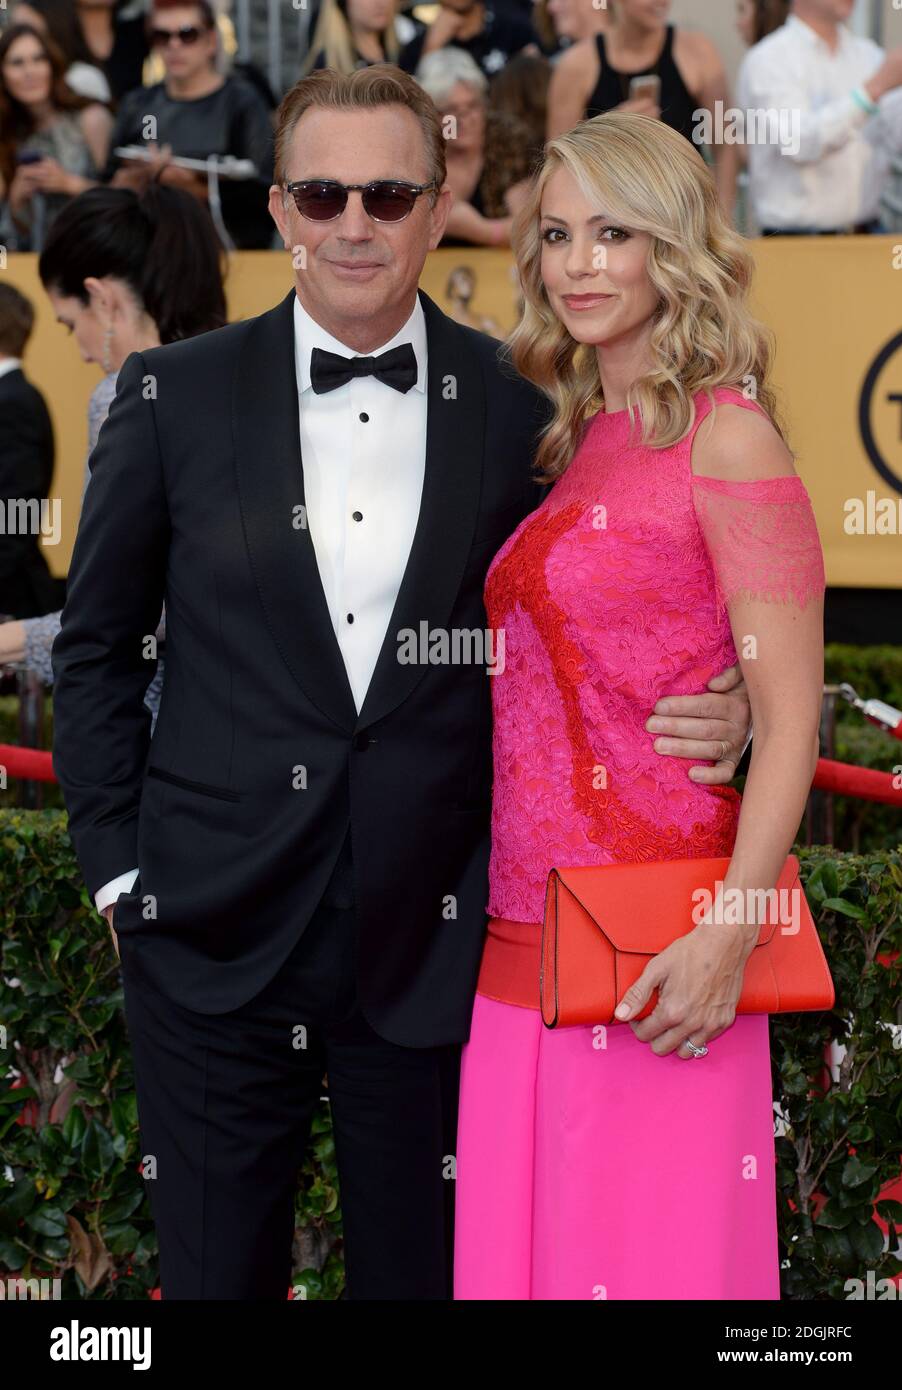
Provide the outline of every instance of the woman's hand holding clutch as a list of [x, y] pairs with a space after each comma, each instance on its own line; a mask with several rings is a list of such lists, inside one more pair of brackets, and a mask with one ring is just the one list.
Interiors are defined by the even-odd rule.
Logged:
[[677, 939], [653, 958], [635, 983], [626, 991], [614, 1014], [623, 1022], [641, 1011], [656, 987], [660, 991], [657, 1004], [651, 1015], [630, 1025], [639, 1040], [650, 1044], [653, 1052], [662, 1057], [676, 1051], [684, 1060], [696, 1056], [686, 1044], [687, 1037], [699, 1049], [731, 1027], [742, 988], [745, 965], [758, 939], [759, 925], [741, 926], [705, 920], [686, 935]]

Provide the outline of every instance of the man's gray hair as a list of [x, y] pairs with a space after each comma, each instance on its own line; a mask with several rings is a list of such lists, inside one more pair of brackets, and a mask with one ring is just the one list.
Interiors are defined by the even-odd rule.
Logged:
[[417, 67], [415, 75], [416, 79], [440, 109], [444, 106], [457, 82], [472, 86], [483, 97], [488, 90], [488, 80], [473, 58], [463, 49], [448, 46], [423, 56]]

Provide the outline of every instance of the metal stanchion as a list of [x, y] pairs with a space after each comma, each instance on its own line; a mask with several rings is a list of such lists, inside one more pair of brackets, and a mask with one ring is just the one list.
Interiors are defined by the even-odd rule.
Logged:
[[[870, 13], [865, 34], [881, 45], [884, 45], [884, 7], [883, 0], [870, 0]], [[893, 8], [899, 8], [897, 4]]]
[[271, 89], [275, 93], [282, 91], [281, 70], [282, 53], [281, 30], [281, 0], [268, 0], [268, 76]]
[[839, 695], [861, 713], [866, 719], [894, 737], [902, 739], [902, 710], [876, 698], [861, 699], [854, 688], [846, 682], [837, 687]]
[[[306, 56], [313, 36], [311, 24], [311, 14], [309, 0], [298, 8], [299, 24], [299, 36], [298, 51], [300, 63]], [[294, 81], [299, 78], [301, 72], [297, 71], [294, 75]]]
[[249, 61], [251, 54], [250, 21], [250, 0], [235, 0], [234, 8], [236, 36], [239, 57], [244, 61]]
[[[17, 691], [19, 704], [18, 723], [19, 744], [23, 748], [43, 749], [45, 738], [44, 708], [45, 704], [44, 686], [37, 674], [31, 671], [19, 671], [17, 675]], [[26, 809], [40, 809], [43, 804], [43, 790], [40, 782], [24, 780], [20, 784], [18, 804]]]
[[235, 250], [234, 242], [228, 232], [223, 218], [219, 185], [218, 166], [219, 162], [216, 156], [210, 156], [207, 162], [208, 200], [208, 205], [211, 216], [221, 241], [226, 251], [230, 252]]
[[[805, 825], [806, 842], [809, 846], [813, 844], [832, 844], [834, 839], [834, 802], [831, 794], [814, 789], [810, 793], [806, 806]], [[820, 724], [820, 748], [822, 756], [831, 759], [835, 756], [835, 730], [837, 701], [840, 691], [840, 686], [824, 686]]]
[[31, 221], [29, 239], [29, 245], [31, 252], [39, 254], [43, 249], [47, 226], [47, 208], [45, 195], [40, 192], [35, 192], [31, 200]]

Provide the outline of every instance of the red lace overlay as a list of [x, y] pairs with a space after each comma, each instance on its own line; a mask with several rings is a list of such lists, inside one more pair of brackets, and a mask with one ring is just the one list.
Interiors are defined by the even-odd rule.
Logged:
[[[537, 922], [543, 915], [545, 885], [550, 867], [728, 854], [735, 838], [740, 799], [732, 789], [700, 786], [687, 778], [692, 761], [661, 757], [643, 725], [663, 694], [701, 693], [709, 679], [736, 660], [723, 594], [759, 584], [764, 552], [758, 547], [746, 572], [718, 552], [734, 545], [737, 525], [755, 531], [756, 523], [710, 508], [702, 525], [695, 509], [702, 490], [690, 470], [692, 435], [665, 451], [648, 449], [634, 441], [627, 412], [595, 415], [570, 466], [537, 510], [521, 524], [495, 558], [487, 576], [485, 596], [490, 626], [504, 634], [504, 668], [492, 678], [494, 725], [493, 836], [488, 914], [514, 921]], [[769, 533], [770, 593], [791, 596], [806, 592], [817, 582], [781, 553], [796, 544], [800, 523], [784, 531], [779, 521]], [[737, 392], [722, 390], [715, 399], [749, 406]], [[697, 426], [709, 404], [699, 397]], [[789, 506], [802, 504], [794, 487]]]

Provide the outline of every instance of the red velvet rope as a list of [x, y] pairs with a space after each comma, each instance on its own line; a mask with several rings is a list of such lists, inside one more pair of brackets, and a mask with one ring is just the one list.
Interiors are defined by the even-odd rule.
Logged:
[[[820, 758], [812, 785], [818, 790], [902, 807], [902, 787], [893, 787], [893, 774], [849, 765]], [[52, 765], [52, 758], [49, 752], [0, 744], [0, 768], [5, 768], [8, 777], [47, 782], [55, 781]]]
[[52, 764], [52, 757], [49, 752], [0, 743], [0, 768], [5, 768], [8, 777], [47, 782], [56, 782]]
[[821, 791], [902, 807], [902, 785], [894, 788], [893, 781], [900, 782], [902, 778], [894, 778], [893, 774], [865, 768], [861, 768], [822, 758], [818, 762], [812, 786]]

